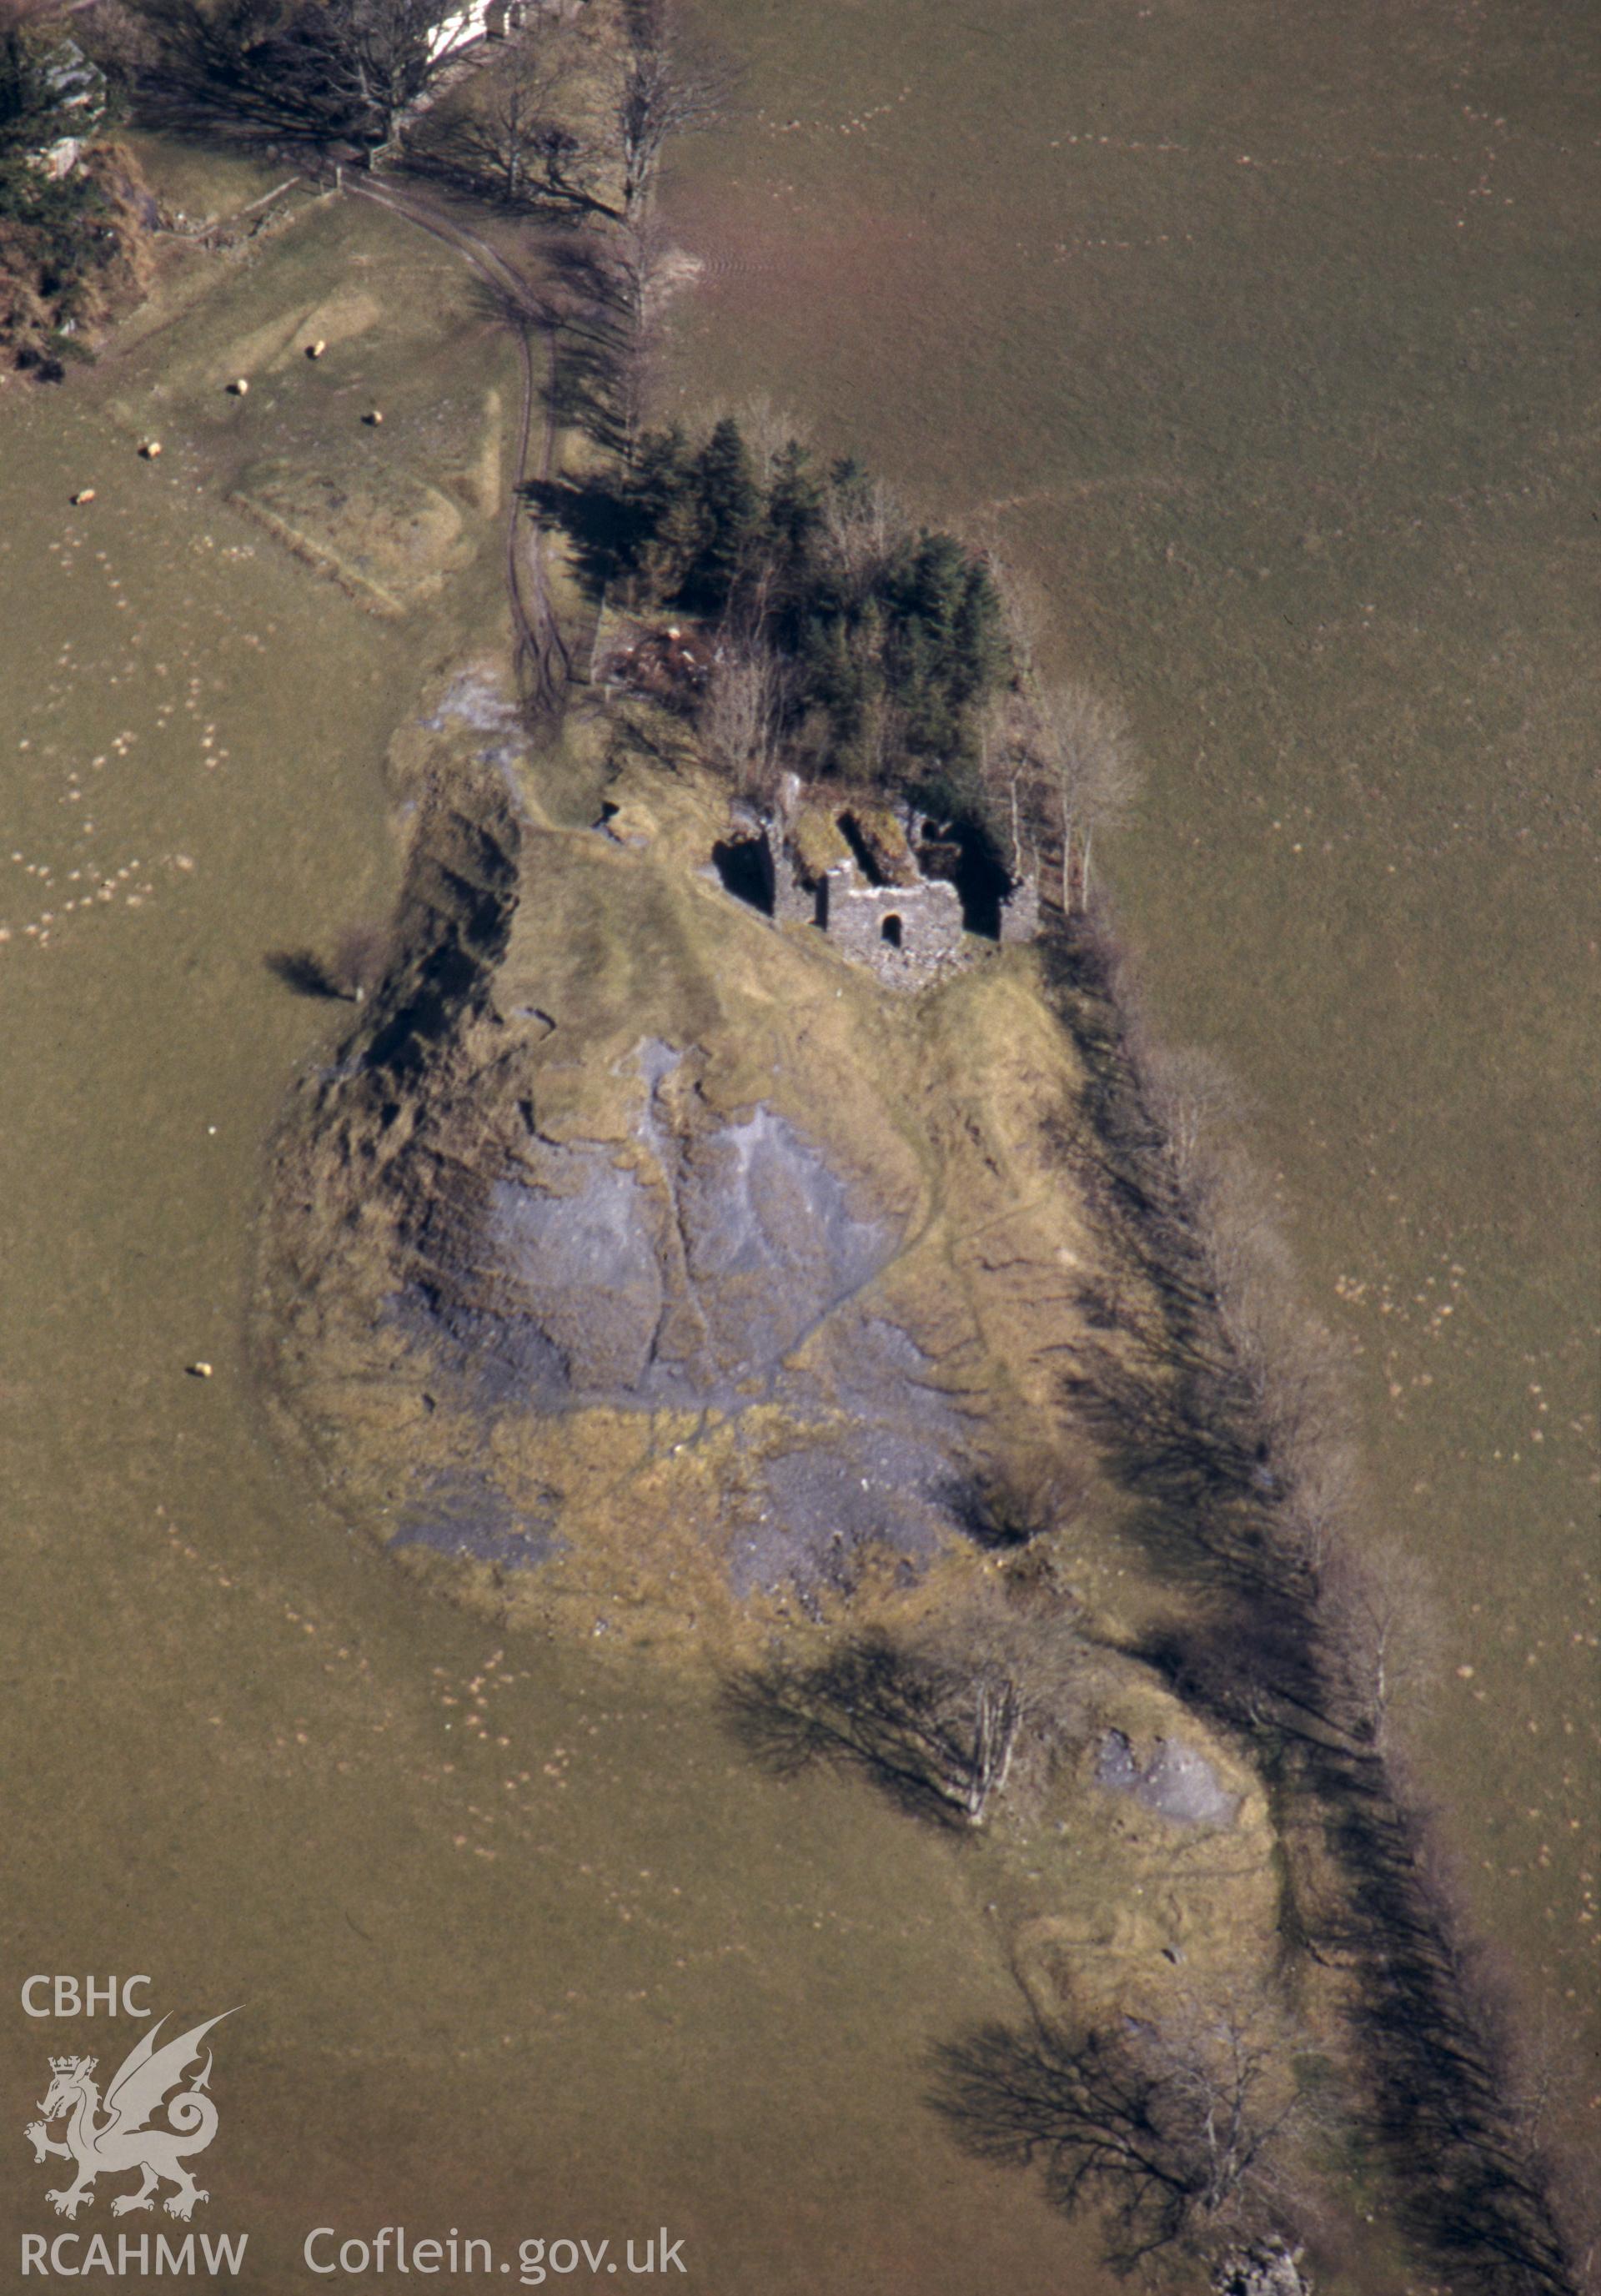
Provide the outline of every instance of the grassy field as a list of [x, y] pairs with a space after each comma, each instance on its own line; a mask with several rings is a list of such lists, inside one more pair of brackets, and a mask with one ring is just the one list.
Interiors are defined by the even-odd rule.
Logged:
[[[0, 1177], [11, 1301], [0, 1377], [9, 1457], [7, 1594], [29, 1689], [8, 1710], [14, 1967], [158, 1972], [158, 2006], [247, 2005], [217, 2077], [229, 2220], [250, 2223], [257, 2285], [303, 2284], [298, 2244], [314, 2221], [367, 2234], [419, 2194], [417, 2233], [685, 2233], [697, 2283], [714, 2292], [1093, 2291], [1084, 2245], [1024, 2184], [959, 2161], [918, 2111], [928, 2039], [1014, 2002], [992, 1929], [943, 1851], [845, 1782], [756, 1779], [690, 1695], [568, 1647], [518, 1644], [404, 1586], [274, 1454], [252, 1400], [244, 1328], [266, 1137], [297, 1072], [334, 1055], [339, 1016], [291, 996], [262, 960], [382, 909], [395, 884], [384, 751], [427, 677], [499, 612], [498, 532], [483, 481], [517, 384], [510, 348], [445, 258], [368, 209], [323, 211], [149, 319], [68, 391], [0, 393], [8, 497], [0, 670], [9, 793], [0, 928], [11, 1089]], [[1110, 861], [1166, 1029], [1225, 1054], [1283, 1195], [1310, 1294], [1350, 1342], [1378, 1521], [1438, 1561], [1449, 1650], [1426, 1757], [1484, 1915], [1559, 2025], [1577, 2031], [1594, 1994], [1589, 1273], [1576, 976], [1595, 950], [1582, 772], [1580, 557], [1594, 525], [1580, 486], [1588, 67], [1534, 7], [1343, 8], [1306, 23], [1234, 0], [1211, 11], [824, 1], [807, 11], [719, 0], [702, 12], [751, 58], [750, 109], [725, 138], [684, 150], [669, 213], [707, 275], [678, 305], [671, 398], [772, 394], [1006, 556], [1045, 601], [1052, 657], [1129, 706], [1151, 768], [1146, 816]], [[411, 588], [356, 562], [406, 486], [435, 488]], [[205, 212], [259, 195], [257, 178], [194, 162], [169, 195]], [[12, 1992], [3, 2043], [22, 2095], [45, 2049]]]
[[1475, 1905], [1548, 2022], [1597, 2039], [1596, 1650], [1593, 1164], [1585, 1115], [1595, 1050], [1579, 988], [1597, 951], [1588, 775], [1596, 712], [1580, 569], [1596, 529], [1582, 475], [1592, 440], [1595, 45], [1577, 18], [1535, 7], [1341, 5], [1310, 17], [1243, 0], [1210, 9], [905, 0], [894, 9], [703, 0], [698, 20], [750, 62], [745, 111], [726, 133], [681, 152], [667, 204], [674, 234], [707, 266], [698, 294], [681, 306], [664, 402], [690, 410], [764, 391], [894, 479], [916, 505], [993, 545], [1041, 599], [1050, 660], [1129, 708], [1149, 768], [1144, 815], [1109, 865], [1165, 1033], [1216, 1050], [1238, 1078], [1251, 1135], [1279, 1186], [1310, 1300], [1345, 1341], [1364, 1421], [1375, 1523], [1434, 1562], [1445, 1624], [1443, 1678], [1424, 1731], [1427, 1786], [1446, 1802]]
[[[776, 1786], [747, 1768], [696, 1693], [576, 1650], [505, 1637], [417, 1591], [350, 1539], [342, 1515], [275, 1455], [254, 1400], [246, 1324], [268, 1137], [297, 1074], [335, 1055], [344, 1012], [295, 997], [263, 961], [386, 910], [396, 876], [385, 751], [438, 664], [502, 629], [499, 517], [473, 505], [487, 449], [486, 392], [515, 405], [516, 361], [458, 274], [376, 209], [323, 209], [189, 299], [178, 292], [68, 390], [0, 393], [6, 491], [0, 664], [8, 832], [0, 854], [0, 973], [8, 1082], [0, 1164], [7, 1296], [0, 1390], [7, 1457], [4, 1602], [20, 1693], [7, 1701], [8, 1954], [12, 1971], [150, 1971], [157, 2010], [242, 2008], [217, 2056], [213, 2225], [250, 2231], [249, 2285], [304, 2287], [299, 2244], [314, 2224], [491, 2237], [677, 2234], [700, 2290], [1049, 2296], [1075, 2251], [1043, 2204], [935, 2142], [919, 2107], [930, 2039], [1013, 1999], [991, 1923], [943, 1846], [840, 1780]], [[392, 617], [290, 552], [231, 497], [264, 458], [363, 489], [380, 455], [450, 496], [480, 556]], [[13, 2093], [34, 2097], [64, 2032], [28, 2020], [11, 1984], [0, 2026]], [[61, 2230], [20, 2145], [4, 2194], [6, 2226]], [[330, 345], [314, 366], [298, 348], [308, 327]], [[102, 2022], [102, 2062], [132, 2030]]]

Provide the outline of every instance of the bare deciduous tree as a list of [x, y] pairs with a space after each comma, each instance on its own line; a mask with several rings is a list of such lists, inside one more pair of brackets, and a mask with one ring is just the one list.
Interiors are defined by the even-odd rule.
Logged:
[[663, 309], [683, 260], [661, 226], [643, 213], [603, 233], [575, 234], [548, 249], [548, 269], [560, 283], [560, 293], [547, 308], [557, 323], [554, 338], [558, 361], [554, 401], [568, 418], [627, 463], [631, 463], [641, 430]]
[[633, 457], [642, 427], [661, 332], [662, 316], [681, 261], [665, 229], [648, 214], [638, 214], [620, 223], [610, 235], [602, 263], [606, 299], [612, 320], [609, 361], [621, 453], [626, 462]]
[[949, 1822], [980, 1823], [992, 1794], [1004, 1786], [1012, 1759], [1019, 1720], [1015, 1687], [1002, 1678], [953, 1682], [944, 1671], [883, 1636], [863, 1636], [817, 1666], [799, 1666], [778, 1660], [738, 1679], [728, 1694], [737, 1726], [747, 1748], [780, 1773], [798, 1770], [821, 1759], [844, 1759], [860, 1766], [910, 1808]]
[[1360, 1472], [1357, 1451], [1350, 1439], [1332, 1435], [1327, 1440], [1292, 1459], [1292, 1476], [1282, 1513], [1286, 1534], [1315, 1592], [1319, 1588], [1335, 1554], [1349, 1530], [1353, 1514]]
[[1090, 889], [1093, 840], [1098, 829], [1120, 827], [1127, 819], [1140, 783], [1127, 722], [1122, 710], [1078, 684], [1062, 683], [1038, 688], [1036, 698], [1041, 778], [1054, 800], [1062, 846], [1063, 910], [1082, 904]]
[[1142, 1079], [1148, 1105], [1164, 1134], [1179, 1185], [1193, 1194], [1214, 1172], [1224, 1128], [1237, 1123], [1241, 1114], [1241, 1095], [1223, 1067], [1210, 1054], [1196, 1049], [1151, 1050], [1142, 1058]]
[[1295, 2208], [1298, 2142], [1310, 2112], [1286, 2068], [1291, 2042], [1264, 2004], [1189, 2004], [1160, 2025], [1125, 2017], [1116, 2027], [1075, 2038], [1039, 2025], [1023, 2032], [995, 2026], [939, 2051], [935, 2105], [954, 2123], [966, 2147], [983, 2159], [1042, 2168], [1050, 2198], [1065, 2210], [1091, 2203], [1106, 2211], [1108, 2259], [1125, 2270], [1167, 2249], [1219, 2259], [1253, 2241], [1278, 2244]]
[[329, 968], [330, 976], [341, 995], [360, 1004], [378, 988], [394, 958], [396, 940], [388, 926], [359, 921], [346, 927], [336, 937]]
[[711, 673], [698, 723], [711, 761], [726, 773], [742, 794], [768, 799], [775, 787], [782, 759], [782, 737], [789, 681], [786, 663], [760, 639], [740, 640], [731, 633], [723, 639]]
[[217, 119], [230, 118], [314, 137], [347, 137], [375, 147], [391, 139], [402, 113], [421, 95], [470, 40], [465, 29], [450, 27], [457, 0], [141, 0], [141, 11], [159, 48], [159, 62], [151, 76], [155, 98]]
[[1126, 718], [1121, 709], [1076, 683], [1044, 680], [1036, 664], [1036, 644], [1044, 610], [1025, 580], [1009, 572], [1000, 588], [1008, 650], [1016, 672], [1013, 684], [995, 698], [982, 734], [983, 772], [997, 830], [1006, 839], [1017, 873], [1038, 876], [1042, 851], [1059, 849], [1061, 903], [1065, 915], [1082, 910], [1090, 889], [1093, 845], [1097, 830], [1122, 826], [1129, 817], [1140, 782]]
[[1029, 1475], [975, 1473], [954, 1483], [946, 1496], [966, 1534], [981, 1548], [999, 1554], [1025, 1546], [1043, 1536], [1073, 1521], [1082, 1510], [1090, 1477], [1081, 1463], [1065, 1456], [1051, 1458]]
[[617, 140], [623, 169], [624, 213], [633, 216], [645, 198], [667, 142], [674, 135], [712, 127], [723, 114], [737, 85], [738, 74], [728, 62], [690, 45], [680, 35], [665, 4], [636, 7], [632, 12], [631, 38], [616, 101]]
[[332, 998], [342, 994], [331, 977], [329, 968], [314, 952], [305, 948], [268, 951], [264, 959], [265, 966], [296, 993], [308, 997]]
[[470, 106], [447, 128], [445, 152], [508, 205], [515, 206], [535, 195], [576, 211], [606, 209], [592, 188], [593, 152], [564, 117], [563, 99], [570, 91], [575, 65], [569, 54], [519, 45], [474, 84]]
[[652, 333], [675, 272], [675, 250], [665, 228], [649, 217], [637, 217], [624, 224], [609, 236], [603, 258], [607, 299], [620, 328], [638, 340]]
[[455, 0], [314, 0], [294, 19], [294, 41], [307, 77], [316, 77], [355, 131], [382, 144], [392, 137], [401, 113], [421, 95], [470, 37], [463, 29], [447, 30]]
[[860, 1767], [911, 1809], [949, 1824], [980, 1825], [1025, 1752], [1046, 1757], [1076, 1724], [1082, 1650], [1061, 1621], [1016, 1617], [1000, 1609], [976, 1611], [913, 1641], [877, 1634], [854, 1638], [814, 1664], [779, 1659], [736, 1677], [726, 1692], [731, 1718], [747, 1751], [781, 1774], [798, 1770], [820, 1759], [841, 1760]]
[[1344, 1692], [1345, 1719], [1360, 1735], [1379, 1745], [1386, 1742], [1396, 1712], [1419, 1702], [1437, 1681], [1440, 1659], [1440, 1628], [1431, 1575], [1422, 1557], [1392, 1542], [1359, 1549], [1347, 1546], [1336, 1550], [1325, 1569], [1320, 1622], [1332, 1661], [1331, 1669]]
[[808, 430], [802, 420], [779, 406], [766, 393], [760, 393], [737, 406], [732, 411], [751, 458], [754, 476], [764, 488], [771, 483], [778, 459], [787, 447], [808, 444]]
[[823, 504], [823, 546], [829, 563], [847, 590], [859, 597], [866, 593], [884, 569], [896, 543], [910, 530], [910, 521], [889, 487], [878, 480], [860, 487], [829, 488]]
[[73, 20], [73, 35], [115, 88], [126, 91], [144, 81], [159, 61], [159, 48], [140, 8], [130, 0], [96, 0], [94, 8], [76, 12]]

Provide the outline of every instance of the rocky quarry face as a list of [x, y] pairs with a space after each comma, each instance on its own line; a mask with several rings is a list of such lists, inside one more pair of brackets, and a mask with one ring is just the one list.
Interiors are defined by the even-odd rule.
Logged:
[[[690, 1055], [649, 1038], [639, 1046], [627, 1162], [607, 1143], [549, 1141], [532, 1130], [514, 1168], [460, 1195], [429, 1203], [414, 1226], [414, 1270], [394, 1302], [395, 1321], [432, 1382], [489, 1433], [496, 1419], [622, 1414], [693, 1423], [682, 1448], [717, 1441], [727, 1513], [713, 1537], [733, 1595], [845, 1589], [866, 1550], [915, 1566], [931, 1559], [952, 1529], [947, 1488], [960, 1472], [960, 1420], [915, 1341], [872, 1302], [872, 1288], [903, 1241], [897, 1221], [861, 1206], [820, 1147], [765, 1102], [742, 1118], [697, 1123], [696, 1094], [672, 1087]], [[474, 1521], [487, 1488], [478, 1473], [442, 1479], [425, 1502], [406, 1506], [394, 1538], [526, 1568], [550, 1556], [559, 1538], [559, 1491], [530, 1520], [511, 1526], [503, 1508]]]

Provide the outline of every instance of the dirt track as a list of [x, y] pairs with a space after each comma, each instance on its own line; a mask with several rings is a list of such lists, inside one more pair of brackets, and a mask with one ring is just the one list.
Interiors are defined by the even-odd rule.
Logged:
[[[538, 286], [478, 235], [448, 217], [421, 194], [341, 178], [341, 188], [371, 201], [453, 248], [501, 299], [517, 334], [522, 380], [522, 405], [506, 517], [505, 574], [519, 659], [528, 680], [527, 697], [537, 717], [552, 718], [558, 714], [572, 672], [570, 654], [549, 596], [537, 524], [526, 513], [523, 488], [530, 475], [547, 481], [553, 473], [556, 447], [555, 417], [547, 398], [536, 472], [528, 469], [537, 389], [532, 337], [543, 322]], [[547, 342], [547, 382], [554, 351], [554, 329], [547, 319], [543, 321]]]

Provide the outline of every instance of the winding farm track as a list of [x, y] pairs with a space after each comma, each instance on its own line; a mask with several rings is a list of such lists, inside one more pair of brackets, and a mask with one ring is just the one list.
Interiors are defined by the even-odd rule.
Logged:
[[[522, 380], [521, 414], [506, 520], [505, 574], [520, 667], [527, 680], [527, 701], [535, 717], [552, 719], [560, 713], [573, 674], [571, 655], [550, 595], [538, 523], [527, 513], [522, 488], [531, 476], [548, 483], [555, 466], [556, 422], [549, 389], [555, 357], [554, 326], [543, 315], [536, 284], [490, 244], [417, 193], [341, 176], [340, 190], [371, 201], [453, 249], [501, 301], [516, 329]], [[533, 342], [535, 327], [543, 327], [547, 343], [546, 394], [536, 472], [528, 469], [538, 387]]]

